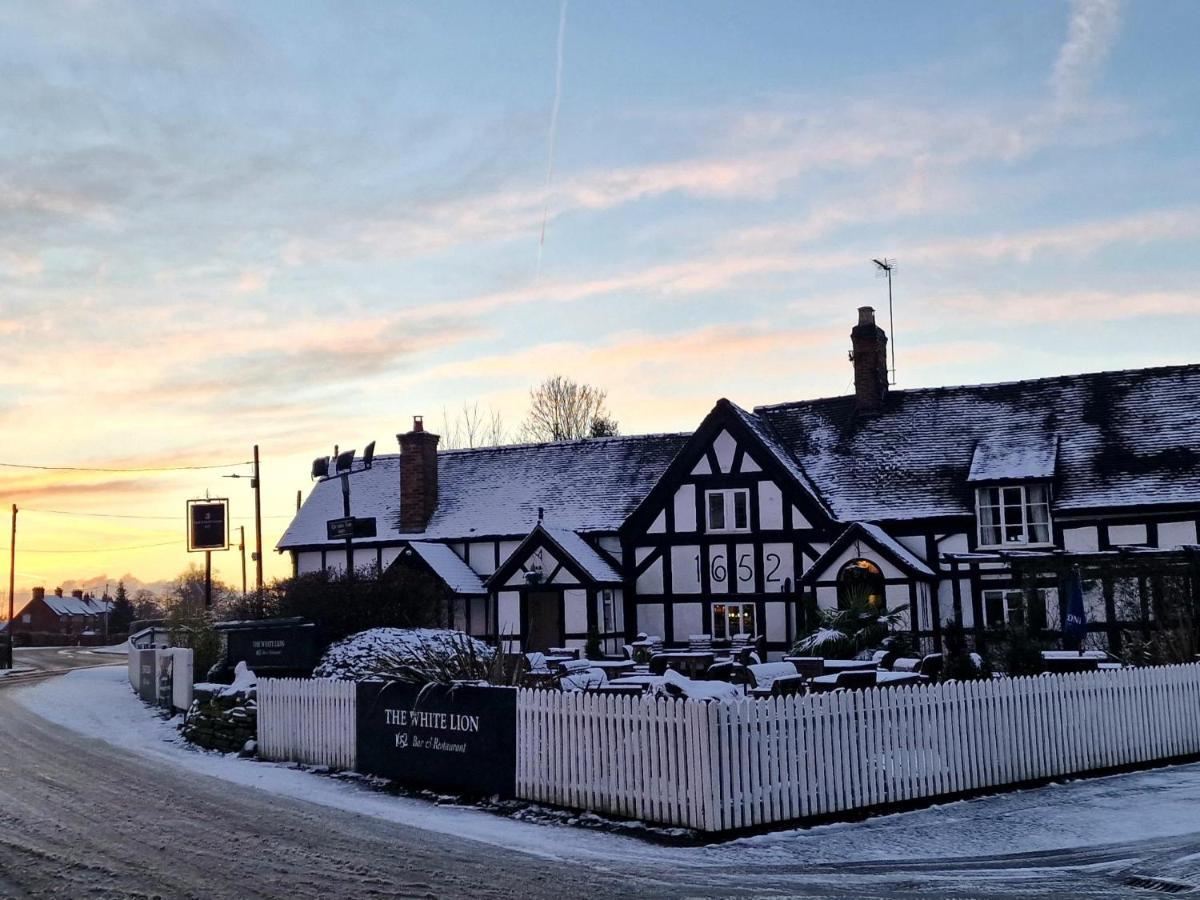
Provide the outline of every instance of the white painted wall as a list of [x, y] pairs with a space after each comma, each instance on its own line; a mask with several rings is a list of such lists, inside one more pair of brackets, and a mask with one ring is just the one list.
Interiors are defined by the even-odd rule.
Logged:
[[786, 603], [769, 601], [764, 604], [765, 608], [765, 631], [768, 641], [777, 642], [786, 640], [788, 636], [786, 632]]
[[636, 580], [636, 589], [639, 594], [662, 594], [664, 590], [663, 569], [663, 561], [661, 557], [652, 563], [648, 567]]
[[673, 594], [679, 594], [700, 593], [700, 583], [697, 575], [695, 557], [700, 553], [700, 547], [695, 545], [685, 545], [670, 547], [672, 584]]
[[781, 490], [774, 482], [765, 480], [759, 482], [758, 487], [760, 527], [765, 530], [783, 529], [784, 525], [783, 506], [783, 498]]
[[1065, 550], [1071, 552], [1090, 552], [1098, 550], [1099, 543], [1097, 527], [1083, 527], [1081, 528], [1063, 528], [1063, 545]]
[[733, 458], [736, 450], [736, 440], [726, 431], [722, 430], [713, 441], [713, 449], [721, 472], [726, 473], [731, 472]]
[[297, 569], [299, 574], [306, 574], [321, 571], [321, 554], [318, 550], [314, 552], [301, 552], [297, 554]]
[[495, 543], [491, 541], [477, 541], [470, 544], [470, 567], [478, 574], [483, 577], [489, 576], [496, 571], [495, 558]]
[[690, 636], [703, 633], [702, 604], [698, 603], [676, 603], [673, 608], [674, 641], [679, 642], [686, 642]]
[[1158, 546], [1168, 548], [1184, 545], [1193, 545], [1197, 543], [1197, 533], [1195, 521], [1180, 522], [1160, 523], [1158, 527]]
[[564, 631], [569, 632], [587, 632], [587, 597], [586, 590], [580, 589], [569, 589], [564, 591]]
[[513, 591], [501, 591], [498, 595], [498, 632], [502, 635], [520, 635], [520, 594]]
[[969, 546], [968, 536], [964, 533], [947, 534], [937, 541], [937, 546], [939, 553], [950, 553], [969, 552]]
[[674, 496], [674, 525], [676, 532], [695, 532], [697, 528], [697, 521], [695, 504], [696, 500], [696, 485], [688, 483], [680, 486]]
[[1126, 524], [1124, 525], [1111, 525], [1108, 529], [1109, 541], [1112, 546], [1120, 546], [1138, 544], [1145, 544], [1147, 540], [1147, 530], [1145, 524]]
[[[768, 543], [763, 545], [763, 566], [764, 588], [767, 593], [778, 592], [783, 590], [786, 579], [791, 578], [793, 590], [798, 582], [798, 577], [793, 564], [793, 545], [789, 543]], [[778, 557], [778, 563], [771, 558], [772, 554]], [[767, 581], [772, 577], [777, 580]]]
[[664, 606], [660, 604], [640, 604], [636, 606], [637, 620], [634, 630], [635, 634], [643, 631], [648, 635], [666, 638], [664, 624]]

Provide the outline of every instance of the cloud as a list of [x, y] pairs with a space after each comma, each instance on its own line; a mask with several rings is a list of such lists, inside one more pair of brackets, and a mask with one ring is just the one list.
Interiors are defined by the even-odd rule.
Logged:
[[1187, 317], [1191, 319], [1200, 315], [1200, 292], [1152, 291], [1113, 292], [1109, 291], [1065, 291], [1053, 293], [1015, 293], [1011, 292], [962, 294], [932, 298], [925, 304], [930, 308], [964, 314], [995, 324], [1021, 326], [1120, 321], [1150, 317]]
[[1067, 39], [1061, 47], [1049, 78], [1053, 109], [1060, 116], [1072, 113], [1084, 98], [1115, 42], [1120, 24], [1119, 0], [1071, 0]]

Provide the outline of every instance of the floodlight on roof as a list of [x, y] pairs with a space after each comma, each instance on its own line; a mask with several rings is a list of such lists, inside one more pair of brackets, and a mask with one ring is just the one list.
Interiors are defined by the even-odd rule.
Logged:
[[355, 450], [349, 450], [338, 454], [336, 458], [336, 469], [337, 473], [348, 472], [352, 467], [355, 454]]
[[329, 456], [315, 458], [312, 463], [311, 476], [312, 479], [319, 479], [327, 477], [330, 459]]
[[370, 469], [372, 465], [375, 447], [375, 441], [371, 441], [364, 449], [362, 460], [365, 469]]

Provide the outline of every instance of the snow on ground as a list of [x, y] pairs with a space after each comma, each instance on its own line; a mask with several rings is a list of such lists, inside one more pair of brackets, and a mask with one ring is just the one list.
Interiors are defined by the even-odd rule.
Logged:
[[124, 666], [82, 669], [19, 692], [23, 705], [50, 721], [143, 756], [155, 762], [309, 802], [555, 859], [575, 859], [609, 867], [666, 865], [717, 872], [759, 873], [765, 878], [789, 868], [874, 860], [908, 861], [992, 856], [1088, 847], [1200, 833], [1200, 763], [1075, 782], [954, 803], [861, 821], [774, 832], [703, 847], [666, 847], [608, 833], [518, 821], [470, 808], [435, 805], [424, 800], [383, 794], [359, 784], [324, 777], [284, 765], [264, 763], [193, 749], [179, 738], [174, 723], [164, 721], [131, 694]]

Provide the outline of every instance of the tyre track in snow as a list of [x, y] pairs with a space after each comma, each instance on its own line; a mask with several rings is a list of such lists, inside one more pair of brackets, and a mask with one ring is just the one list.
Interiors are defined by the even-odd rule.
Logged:
[[145, 761], [47, 722], [12, 700], [12, 691], [0, 690], [0, 891], [4, 897], [183, 898], [287, 898], [291, 900], [334, 900], [338, 898], [491, 897], [561, 898], [564, 893], [586, 896], [677, 896], [683, 893], [651, 878], [636, 879], [504, 851], [496, 847], [296, 801]]

